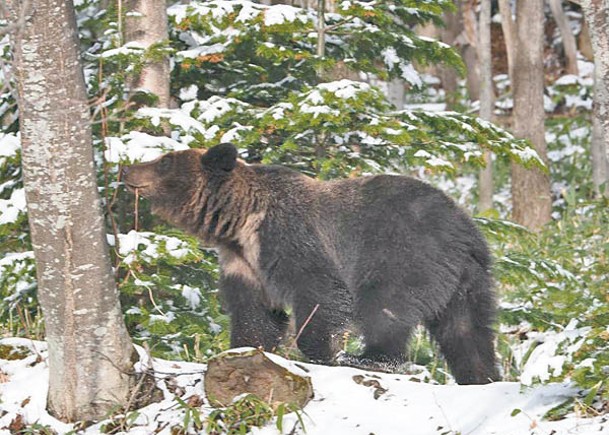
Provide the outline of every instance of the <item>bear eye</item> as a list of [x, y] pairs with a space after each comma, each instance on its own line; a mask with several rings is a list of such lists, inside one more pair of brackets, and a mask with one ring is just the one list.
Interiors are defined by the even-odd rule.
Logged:
[[162, 174], [168, 172], [171, 168], [173, 160], [171, 155], [166, 155], [158, 162], [157, 166], [158, 172]]

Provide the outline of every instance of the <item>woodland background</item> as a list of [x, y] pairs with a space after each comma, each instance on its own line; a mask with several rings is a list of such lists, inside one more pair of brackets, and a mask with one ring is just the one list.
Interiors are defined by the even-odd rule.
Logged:
[[[4, 16], [0, 105], [0, 317], [2, 336], [47, 340], [61, 367], [51, 383], [49, 405], [53, 415], [69, 420], [108, 416], [108, 410], [87, 406], [99, 392], [86, 394], [96, 376], [113, 377], [94, 363], [102, 353], [130, 367], [131, 340], [156, 357], [202, 363], [228, 346], [228, 322], [216, 294], [218, 267], [215, 253], [151, 216], [146, 200], [138, 201], [120, 184], [120, 165], [152, 159], [166, 151], [234, 142], [247, 162], [279, 163], [323, 179], [398, 172], [422, 178], [447, 192], [472, 214], [489, 241], [495, 259], [493, 271], [501, 304], [497, 347], [505, 380], [530, 385], [569, 381], [581, 392], [553, 411], [552, 419], [574, 412], [584, 416], [599, 416], [609, 411], [609, 329], [607, 180], [609, 11], [609, 2], [542, 0], [310, 1], [257, 2], [220, 0], [161, 4], [151, 0], [30, 1], [1, 3]], [[414, 336], [409, 357], [428, 383], [451, 383], [450, 373], [423, 329]], [[105, 389], [129, 392], [135, 381], [124, 381], [119, 369]], [[344, 339], [344, 349], [355, 353], [359, 345], [357, 335]], [[54, 397], [64, 397], [71, 381], [76, 407]], [[290, 345], [282, 354], [299, 358]]]

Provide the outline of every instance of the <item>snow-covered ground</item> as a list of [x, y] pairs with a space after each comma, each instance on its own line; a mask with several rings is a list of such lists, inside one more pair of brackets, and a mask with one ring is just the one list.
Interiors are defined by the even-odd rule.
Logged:
[[[288, 414], [283, 417], [283, 433], [367, 435], [484, 434], [540, 434], [609, 434], [609, 418], [601, 416], [589, 419], [571, 415], [560, 421], [546, 421], [541, 418], [546, 412], [575, 394], [574, 390], [563, 384], [554, 384], [532, 388], [526, 388], [517, 383], [498, 383], [481, 386], [434, 385], [414, 381], [411, 376], [376, 373], [344, 367], [329, 367], [291, 362], [275, 355], [268, 355], [276, 362], [300, 373], [304, 370], [312, 380], [315, 396], [301, 414], [306, 430], [300, 427], [296, 414]], [[72, 426], [57, 421], [45, 411], [48, 376], [46, 343], [12, 338], [0, 340], [0, 345], [24, 346], [31, 350], [24, 359], [0, 360], [0, 433], [10, 433], [8, 427], [19, 414], [27, 424], [48, 425], [60, 434], [73, 430]], [[135, 434], [170, 434], [172, 426], [184, 424], [184, 408], [177, 403], [162, 379], [159, 383], [165, 395], [164, 401], [142, 408], [124, 433]], [[205, 365], [154, 359], [153, 368], [167, 379], [175, 380], [173, 391], [179, 391], [185, 402], [193, 395], [204, 397], [202, 378]], [[260, 429], [255, 428], [251, 433], [271, 435], [280, 433], [274, 423]], [[102, 422], [78, 432], [89, 434], [99, 433]], [[212, 410], [206, 403], [201, 408], [202, 418]]]

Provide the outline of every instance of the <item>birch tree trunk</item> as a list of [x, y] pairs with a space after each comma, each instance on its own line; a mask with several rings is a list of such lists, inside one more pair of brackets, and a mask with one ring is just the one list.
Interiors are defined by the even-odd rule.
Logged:
[[577, 46], [575, 37], [571, 29], [567, 18], [563, 9], [561, 0], [549, 0], [550, 8], [553, 16], [559, 29], [564, 49], [566, 61], [566, 72], [569, 74], [578, 75], [577, 56]]
[[[124, 30], [125, 42], [137, 42], [147, 49], [151, 46], [168, 40], [168, 21], [165, 1], [147, 0], [125, 0], [125, 13]], [[144, 67], [139, 75], [131, 84], [131, 91], [138, 89], [144, 89], [158, 96], [157, 107], [166, 108], [170, 107], [170, 70], [169, 57], [165, 56], [161, 59], [148, 62]]]
[[404, 109], [405, 88], [405, 84], [403, 80], [399, 79], [393, 79], [387, 83], [387, 93], [388, 101], [394, 105], [398, 111]]
[[[492, 116], [494, 97], [492, 75], [491, 24], [491, 1], [481, 1], [478, 31], [478, 45], [477, 43], [480, 75], [480, 117], [486, 120], [491, 120]], [[486, 150], [484, 153], [484, 157], [486, 165], [479, 173], [479, 199], [478, 208], [479, 212], [483, 212], [493, 208], [493, 178], [492, 157], [490, 151]]]
[[[514, 130], [517, 137], [529, 139], [542, 159], [547, 163], [547, 153], [545, 139], [543, 92], [544, 86], [543, 54], [544, 32], [544, 5], [542, 0], [517, 0], [516, 36], [513, 74], [514, 118]], [[512, 200], [514, 221], [532, 230], [538, 230], [551, 219], [551, 197], [549, 176], [537, 168], [527, 169], [518, 164], [512, 164]]]
[[[28, 18], [13, 36], [15, 77], [17, 82], [22, 146], [22, 162], [30, 228], [36, 262], [39, 300], [43, 311], [49, 352], [49, 380], [48, 411], [59, 419], [67, 421], [100, 419], [128, 402], [133, 379], [129, 374], [132, 370], [134, 349], [125, 327], [110, 263], [94, 168], [89, 110], [80, 60], [74, 8], [71, 0], [34, 0], [30, 2], [10, 0], [8, 4], [14, 21], [24, 12]], [[27, 11], [21, 10], [26, 3], [30, 5]]]
[[593, 115], [593, 125], [591, 143], [591, 156], [594, 188], [596, 197], [609, 196], [609, 171], [608, 146], [604, 136], [601, 121], [596, 115]]
[[[598, 193], [609, 194], [609, 172], [607, 160], [607, 154], [609, 147], [609, 0], [582, 0], [582, 6], [588, 26], [594, 54], [595, 72], [594, 99], [594, 124], [592, 146], [592, 156], [594, 183]], [[606, 188], [601, 189], [604, 183]]]

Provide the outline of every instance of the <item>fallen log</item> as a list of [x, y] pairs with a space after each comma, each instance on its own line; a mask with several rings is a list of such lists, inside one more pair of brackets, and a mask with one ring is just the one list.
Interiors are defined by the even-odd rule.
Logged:
[[236, 397], [247, 393], [255, 395], [266, 402], [275, 410], [281, 403], [297, 405], [300, 409], [305, 406], [313, 396], [313, 389], [310, 377], [297, 374], [287, 368], [272, 361], [261, 350], [252, 348], [245, 348], [236, 350], [229, 350], [218, 355], [209, 360], [207, 370], [204, 379], [204, 388], [210, 404], [217, 407], [225, 407], [231, 404]]

